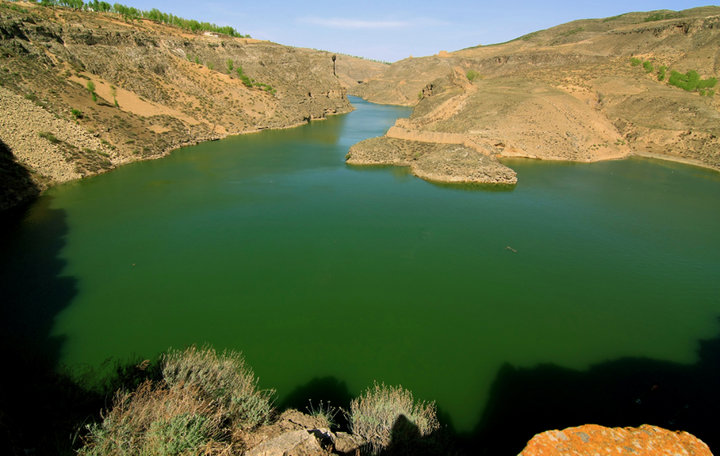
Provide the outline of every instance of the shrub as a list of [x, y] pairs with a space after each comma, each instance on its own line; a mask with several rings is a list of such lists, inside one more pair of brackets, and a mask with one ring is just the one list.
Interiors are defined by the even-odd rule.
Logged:
[[469, 70], [466, 74], [466, 77], [469, 79], [467, 80], [474, 81], [479, 75], [479, 73], [473, 70]]
[[225, 439], [226, 433], [223, 428], [223, 410], [214, 403], [203, 398], [190, 388], [173, 388], [157, 387], [150, 381], [146, 381], [134, 392], [121, 392], [117, 393], [111, 410], [104, 415], [102, 423], [88, 426], [89, 433], [85, 440], [85, 444], [78, 453], [82, 456], [121, 455], [165, 455], [200, 454], [202, 448]]
[[228, 59], [226, 62], [226, 65], [228, 74], [231, 74], [233, 70], [234, 66], [234, 63], [232, 59]]
[[632, 66], [637, 66], [641, 64], [642, 63], [640, 59], [636, 58], [631, 58], [630, 61]]
[[698, 83], [698, 87], [699, 89], [712, 88], [717, 84], [717, 78], [712, 77], [704, 80], [700, 80]]
[[52, 133], [48, 132], [39, 132], [38, 135], [43, 138], [47, 140], [53, 144], [57, 144], [61, 142], [58, 138], [55, 137]]
[[690, 70], [685, 75], [676, 71], [672, 71], [668, 82], [669, 84], [683, 89], [687, 91], [694, 91], [697, 89], [704, 89], [713, 87], [717, 82], [717, 78], [710, 78], [705, 80], [701, 80], [699, 74], [694, 70]]
[[658, 75], [657, 77], [658, 81], [662, 81], [664, 80], [666, 76], [666, 72], [667, 68], [666, 66], [660, 66], [659, 70], [658, 71]]
[[219, 355], [210, 347], [198, 348], [193, 346], [183, 351], [173, 350], [163, 356], [162, 374], [164, 379], [171, 388], [175, 388], [196, 390], [208, 400], [215, 401], [225, 409], [228, 417], [238, 427], [245, 429], [253, 428], [266, 422], [272, 411], [271, 399], [275, 391], [270, 390], [258, 390], [257, 385], [258, 381], [250, 367], [246, 365], [243, 356], [238, 353], [225, 351]]
[[95, 86], [93, 82], [92, 81], [88, 81], [86, 85], [86, 87], [89, 93], [90, 93], [93, 100], [95, 103], [97, 100], [97, 96], [95, 92]]
[[80, 110], [76, 109], [72, 108], [74, 109], [71, 109], [71, 113], [75, 119], [79, 119], [84, 117], [84, 115]]
[[643, 62], [643, 68], [644, 68], [646, 73], [651, 73], [654, 69], [652, 62], [648, 61], [644, 61], [646, 62]]
[[306, 408], [307, 412], [312, 416], [324, 422], [324, 427], [328, 428], [332, 428], [337, 425], [335, 418], [338, 412], [338, 408], [331, 406], [329, 400], [326, 404], [321, 400], [317, 406], [314, 406], [310, 400], [309, 404]]
[[398, 420], [403, 417], [416, 427], [421, 436], [427, 436], [440, 428], [436, 415], [435, 403], [416, 402], [411, 392], [399, 386], [394, 387], [376, 383], [358, 398], [351, 401], [349, 413], [346, 412], [351, 432], [365, 439], [371, 447], [373, 452], [377, 453], [388, 447], [393, 437], [398, 437], [392, 435], [393, 428]]

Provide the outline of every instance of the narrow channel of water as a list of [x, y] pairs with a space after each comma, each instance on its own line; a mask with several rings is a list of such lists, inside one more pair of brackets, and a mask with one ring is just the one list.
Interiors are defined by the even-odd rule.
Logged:
[[513, 160], [520, 181], [516, 188], [496, 191], [429, 184], [397, 168], [362, 169], [345, 166], [344, 156], [352, 143], [381, 134], [408, 109], [373, 105], [354, 98], [355, 112], [291, 130], [264, 132], [181, 149], [161, 160], [133, 164], [101, 176], [53, 188], [31, 208], [7, 242], [2, 259], [14, 328], [51, 341], [60, 362], [70, 365], [98, 365], [108, 357], [152, 356], [167, 348], [207, 342], [217, 347], [242, 350], [264, 386], [275, 388], [281, 401], [314, 385], [333, 385], [355, 395], [376, 380], [406, 386], [421, 398], [436, 400], [446, 419], [463, 432], [479, 424], [502, 367], [532, 368], [545, 363], [582, 372], [596, 364], [625, 357], [642, 357], [689, 366], [698, 362], [698, 340], [716, 337], [720, 331], [720, 174], [692, 167], [641, 159], [585, 165]]

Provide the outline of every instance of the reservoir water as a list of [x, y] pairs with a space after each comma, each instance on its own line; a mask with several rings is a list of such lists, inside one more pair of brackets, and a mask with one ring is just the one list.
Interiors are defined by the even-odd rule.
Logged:
[[0, 252], [6, 301], [6, 330], [27, 333], [66, 366], [99, 366], [106, 358], [151, 357], [168, 348], [204, 343], [242, 351], [265, 387], [277, 389], [279, 403], [316, 385], [332, 385], [355, 395], [375, 380], [406, 386], [422, 399], [436, 400], [445, 421], [461, 432], [475, 429], [493, 398], [501, 371], [551, 365], [581, 375], [593, 366], [623, 358], [650, 359], [682, 368], [699, 363], [699, 341], [716, 338], [720, 330], [720, 173], [666, 162], [636, 159], [589, 164], [554, 163], [523, 160], [508, 162], [518, 173], [518, 186], [500, 189], [434, 185], [414, 177], [401, 168], [356, 168], [345, 165], [344, 157], [352, 143], [381, 134], [408, 109], [374, 105], [353, 98], [357, 111], [293, 129], [241, 136], [181, 149], [161, 160], [131, 164], [110, 173], [50, 189], [11, 227]]

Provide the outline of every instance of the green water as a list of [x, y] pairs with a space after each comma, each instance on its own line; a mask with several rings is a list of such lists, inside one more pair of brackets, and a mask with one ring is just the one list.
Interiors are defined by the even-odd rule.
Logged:
[[[384, 132], [406, 109], [372, 105], [353, 98], [357, 111], [291, 130], [265, 132], [181, 149], [161, 160], [133, 164], [101, 176], [55, 188], [29, 210], [2, 257], [5, 264], [22, 264], [42, 254], [53, 257], [41, 284], [23, 277], [33, 299], [23, 305], [31, 327], [33, 313], [52, 313], [46, 333], [58, 342], [59, 360], [68, 365], [98, 365], [108, 357], [151, 356], [167, 348], [202, 342], [243, 351], [264, 386], [276, 388], [280, 400], [314, 378], [331, 377], [343, 382], [354, 395], [377, 380], [408, 387], [423, 399], [434, 399], [459, 430], [468, 430], [477, 423], [501, 365], [529, 367], [544, 363], [582, 370], [597, 363], [630, 355], [688, 364], [696, 362], [698, 340], [717, 336], [720, 307], [720, 174], [692, 167], [645, 160], [576, 164], [513, 160], [520, 184], [504, 191], [432, 185], [395, 168], [364, 169], [346, 166], [343, 158], [352, 143]], [[61, 293], [48, 286], [48, 281], [60, 282]]]

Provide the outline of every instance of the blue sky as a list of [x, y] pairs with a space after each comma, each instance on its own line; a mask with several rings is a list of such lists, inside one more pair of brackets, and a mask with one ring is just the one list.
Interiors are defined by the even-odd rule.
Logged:
[[411, 56], [431, 55], [441, 50], [452, 51], [472, 46], [506, 41], [530, 32], [578, 19], [614, 16], [625, 12], [664, 9], [678, 10], [707, 5], [705, 2], [681, 1], [604, 0], [600, 1], [497, 1], [489, 2], [478, 0], [413, 1], [339, 0], [304, 1], [256, 0], [243, 3], [225, 0], [191, 1], [181, 0], [119, 0], [124, 4], [147, 10], [153, 8], [181, 16], [235, 27], [239, 32], [287, 45], [322, 49], [386, 61], [395, 61]]

